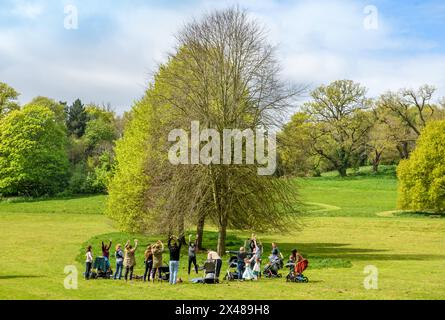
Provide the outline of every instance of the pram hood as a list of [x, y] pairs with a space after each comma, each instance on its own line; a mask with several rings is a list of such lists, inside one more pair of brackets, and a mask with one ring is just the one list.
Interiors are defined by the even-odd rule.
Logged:
[[216, 265], [215, 261], [211, 260], [206, 260], [203, 266], [203, 270], [204, 269], [206, 273], [214, 273], [216, 269]]

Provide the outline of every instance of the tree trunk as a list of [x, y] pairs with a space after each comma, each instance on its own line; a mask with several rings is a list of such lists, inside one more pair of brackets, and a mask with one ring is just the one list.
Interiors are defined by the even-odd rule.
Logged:
[[398, 152], [399, 150], [399, 154], [401, 158], [402, 159], [408, 159], [409, 155], [408, 147], [408, 143], [406, 142], [400, 142], [399, 146], [398, 144], [397, 147]]
[[223, 256], [225, 253], [226, 232], [227, 226], [227, 221], [225, 221], [219, 226], [218, 230], [219, 232], [218, 238], [217, 251], [220, 256]]
[[178, 237], [180, 237], [184, 236], [185, 232], [184, 221], [184, 217], [180, 217], [178, 223]]
[[408, 143], [406, 142], [404, 142], [403, 145], [403, 149], [404, 159], [408, 159], [409, 157]]
[[343, 166], [342, 166], [337, 169], [337, 170], [341, 177], [346, 177], [347, 175], [347, 168]]
[[202, 250], [203, 249], [202, 246], [204, 229], [205, 223], [205, 215], [202, 215], [199, 219], [197, 225], [197, 246], [198, 250]]
[[380, 152], [375, 151], [375, 157], [372, 164], [373, 164], [373, 173], [378, 173], [378, 169], [380, 162], [382, 153]]

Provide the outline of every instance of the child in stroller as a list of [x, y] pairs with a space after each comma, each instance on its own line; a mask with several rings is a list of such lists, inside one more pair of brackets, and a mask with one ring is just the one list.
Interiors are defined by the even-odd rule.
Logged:
[[238, 267], [237, 260], [238, 260], [237, 256], [231, 256], [229, 260], [228, 261], [228, 267], [224, 280], [226, 280], [230, 281], [238, 279], [238, 275], [237, 268]]
[[293, 249], [289, 261], [286, 265], [289, 269], [289, 273], [286, 278], [287, 283], [288, 282], [297, 282], [301, 283], [302, 282], [306, 283], [310, 280], [305, 276], [303, 275], [303, 271], [307, 268], [308, 264], [308, 260], [304, 258], [303, 257], [298, 251], [297, 249]]
[[274, 278], [276, 277], [281, 278], [282, 276], [279, 272], [279, 271], [283, 266], [283, 262], [281, 258], [277, 256], [273, 255], [272, 254], [269, 258], [269, 262], [268, 263], [265, 267], [263, 272], [265, 277], [268, 278]]

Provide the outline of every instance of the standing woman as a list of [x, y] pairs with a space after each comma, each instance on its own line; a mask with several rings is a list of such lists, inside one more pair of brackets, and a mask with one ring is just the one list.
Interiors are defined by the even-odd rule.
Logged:
[[122, 276], [123, 266], [124, 254], [121, 248], [121, 244], [117, 244], [116, 247], [115, 253], [116, 265], [116, 270], [114, 276], [114, 280], [118, 279], [120, 280]]
[[245, 270], [245, 260], [250, 254], [247, 253], [244, 247], [240, 247], [240, 250], [238, 251], [226, 251], [226, 253], [235, 254], [237, 255], [237, 274], [238, 280], [242, 280], [243, 278], [243, 274]]
[[170, 274], [169, 283], [173, 285], [177, 283], [177, 277], [179, 269], [180, 252], [183, 241], [184, 243], [184, 238], [179, 239], [175, 236], [171, 236], [168, 242], [168, 246], [170, 254], [169, 269]]
[[191, 241], [192, 235], [189, 235], [188, 257], [188, 275], [190, 276], [191, 271], [191, 267], [192, 263], [193, 263], [196, 274], [198, 274], [198, 267], [196, 259], [197, 243], [197, 236], [194, 242]]
[[86, 266], [85, 275], [85, 279], [88, 280], [89, 280], [92, 267], [93, 259], [92, 251], [92, 247], [90, 244], [87, 248], [86, 255], [85, 254], [86, 258], [85, 264]]
[[222, 260], [221, 258], [216, 251], [209, 249], [208, 248], [207, 253], [208, 251], [207, 260], [211, 260], [215, 262], [216, 264], [216, 277], [219, 278], [220, 273], [222, 265]]
[[158, 279], [161, 280], [161, 275], [162, 259], [162, 254], [164, 250], [164, 245], [159, 239], [152, 247], [153, 261], [152, 276], [151, 278], [153, 282], [155, 281], [156, 273], [158, 273]]
[[148, 277], [148, 281], [150, 281], [150, 277], [153, 266], [153, 260], [152, 245], [148, 246], [144, 254], [144, 260], [145, 268], [144, 279], [143, 277], [144, 283]]
[[125, 250], [124, 265], [126, 269], [125, 275], [125, 279], [127, 282], [128, 278], [128, 273], [130, 273], [130, 281], [131, 279], [132, 281], [134, 268], [136, 264], [135, 253], [136, 250], [138, 245], [138, 240], [134, 239], [135, 245], [134, 249], [130, 244], [130, 240], [128, 240], [125, 246]]
[[109, 251], [111, 247], [112, 243], [112, 242], [111, 238], [109, 241], [109, 245], [108, 246], [104, 244], [103, 240], [102, 243], [102, 256], [108, 259], [109, 259]]
[[112, 245], [112, 241], [110, 238], [109, 243], [109, 245], [108, 246], [104, 244], [103, 240], [102, 243], [102, 255], [105, 259], [107, 271], [110, 267], [109, 256], [109, 251]]
[[249, 240], [249, 245], [250, 253], [254, 254], [254, 250], [256, 246], [256, 236], [253, 232]]

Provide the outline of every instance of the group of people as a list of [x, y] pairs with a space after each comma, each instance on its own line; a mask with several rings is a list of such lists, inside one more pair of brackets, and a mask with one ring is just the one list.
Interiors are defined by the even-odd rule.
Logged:
[[[228, 253], [236, 255], [237, 275], [237, 279], [242, 280], [257, 280], [261, 275], [261, 268], [263, 247], [260, 241], [258, 241], [256, 235], [253, 234], [248, 240], [248, 245], [240, 247], [239, 251], [225, 251]], [[197, 254], [198, 248], [198, 235], [192, 242], [192, 235], [190, 235], [187, 243], [184, 236], [179, 237], [170, 235], [167, 245], [170, 257], [168, 267], [170, 284], [175, 284], [182, 281], [178, 276], [181, 249], [183, 244], [188, 245], [188, 275], [190, 276], [192, 268], [198, 274]], [[116, 280], [122, 279], [122, 274], [125, 269], [124, 280], [132, 280], [136, 261], [135, 253], [138, 247], [138, 240], [134, 239], [134, 247], [128, 239], [123, 249], [121, 244], [116, 244], [115, 251], [116, 269], [112, 277]], [[143, 281], [154, 281], [157, 279], [162, 280], [161, 268], [163, 268], [163, 254], [165, 251], [164, 243], [159, 239], [157, 242], [146, 247], [144, 254], [144, 259], [145, 271], [143, 277]], [[207, 260], [211, 260], [215, 262], [215, 276], [219, 278], [222, 265], [222, 260], [218, 253], [211, 249], [207, 249]], [[89, 279], [93, 263], [92, 245], [87, 247], [86, 258], [86, 265], [85, 278]], [[101, 247], [102, 255], [105, 260], [106, 268], [110, 268], [109, 256], [112, 243], [111, 238], [108, 245], [103, 242]], [[272, 243], [272, 250], [267, 263], [269, 264], [278, 259], [284, 259], [276, 243]], [[295, 248], [292, 253], [289, 259], [296, 263], [300, 262], [303, 258]]]

